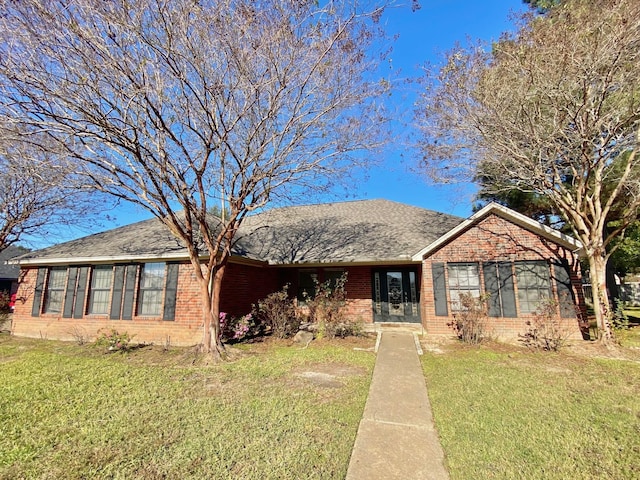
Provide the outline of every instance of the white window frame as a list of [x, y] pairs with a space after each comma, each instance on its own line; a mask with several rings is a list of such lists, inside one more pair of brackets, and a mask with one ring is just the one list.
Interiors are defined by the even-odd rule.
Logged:
[[145, 263], [140, 266], [140, 276], [138, 285], [137, 316], [154, 317], [158, 317], [162, 315], [163, 300], [167, 272], [166, 263], [162, 262], [155, 262], [151, 263]]
[[53, 313], [60, 314], [62, 313], [66, 289], [65, 290], [67, 279], [67, 267], [50, 267], [48, 271], [47, 286], [45, 294], [45, 298], [44, 313], [53, 314]]
[[[97, 265], [92, 268], [92, 274], [89, 299], [88, 313], [92, 315], [106, 315], [109, 313], [110, 305], [111, 292], [113, 285], [113, 265]], [[108, 272], [108, 286], [101, 282], [106, 281], [106, 274], [104, 278], [101, 273], [98, 272]], [[96, 301], [98, 297], [102, 297], [97, 303]], [[101, 285], [96, 285], [98, 281], [100, 281]], [[98, 304], [101, 308], [97, 308]]]
[[447, 263], [447, 288], [449, 296], [449, 303], [451, 312], [458, 312], [462, 310], [462, 306], [460, 300], [461, 295], [466, 293], [471, 295], [475, 298], [479, 298], [481, 293], [480, 276], [480, 271], [479, 264], [474, 262], [459, 262], [454, 263]]

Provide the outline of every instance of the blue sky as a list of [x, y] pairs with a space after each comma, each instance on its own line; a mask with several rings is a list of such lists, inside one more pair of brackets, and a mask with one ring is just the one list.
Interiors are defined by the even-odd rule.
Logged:
[[[396, 8], [386, 14], [386, 28], [389, 34], [398, 34], [391, 57], [391, 63], [395, 69], [400, 68], [405, 76], [419, 75], [419, 67], [427, 61], [438, 64], [442, 60], [444, 53], [458, 43], [465, 45], [467, 38], [490, 41], [498, 38], [502, 32], [514, 29], [510, 13], [526, 11], [526, 7], [521, 0], [421, 0], [422, 9], [412, 12], [410, 7]], [[465, 217], [471, 215], [471, 203], [474, 190], [472, 185], [445, 186], [428, 185], [424, 177], [413, 169], [412, 152], [402, 152], [392, 146], [380, 165], [370, 170], [368, 180], [357, 186], [354, 195], [358, 198], [383, 198]], [[413, 110], [412, 99], [408, 98], [398, 107], [402, 110]]]
[[[419, 74], [420, 68], [425, 62], [438, 63], [442, 60], [444, 53], [458, 42], [464, 44], [467, 38], [490, 41], [498, 38], [502, 32], [514, 29], [509, 13], [527, 10], [521, 0], [420, 0], [422, 9], [412, 12], [410, 0], [405, 0], [406, 5], [387, 10], [382, 19], [389, 37], [398, 36], [393, 45], [389, 68], [401, 72], [402, 77], [413, 77]], [[412, 169], [414, 154], [410, 151], [403, 151], [400, 146], [391, 145], [378, 165], [366, 171], [366, 177], [349, 189], [350, 199], [369, 199], [382, 198], [465, 217], [471, 214], [473, 186], [439, 186], [429, 185], [423, 176]], [[116, 209], [104, 212], [116, 220], [96, 223], [86, 230], [79, 232], [59, 232], [45, 240], [44, 244], [49, 244], [150, 218], [150, 214], [139, 207], [121, 204]], [[412, 112], [415, 96], [398, 94], [394, 107], [399, 111]], [[36, 240], [29, 246], [36, 247], [46, 246]]]

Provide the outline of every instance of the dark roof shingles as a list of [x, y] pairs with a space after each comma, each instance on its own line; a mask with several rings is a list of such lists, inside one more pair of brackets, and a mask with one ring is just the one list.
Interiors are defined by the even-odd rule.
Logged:
[[152, 258], [156, 256], [175, 254], [179, 256], [186, 254], [186, 250], [164, 224], [154, 218], [91, 235], [26, 254], [20, 259], [29, 259], [33, 258], [44, 259], [87, 258], [101, 257]]
[[387, 200], [367, 200], [282, 208], [269, 211], [247, 218], [241, 230], [242, 237], [239, 242], [251, 256], [275, 263], [314, 263], [399, 261], [406, 260], [460, 223], [463, 219], [453, 216]]
[[[247, 217], [241, 227], [233, 251], [235, 255], [276, 264], [401, 261], [406, 260], [463, 221], [458, 217], [386, 200], [364, 200], [356, 201], [278, 208]], [[162, 256], [186, 257], [187, 251], [158, 219], [151, 219], [67, 242], [24, 255], [21, 259], [51, 260], [55, 259], [128, 258], [151, 259]]]

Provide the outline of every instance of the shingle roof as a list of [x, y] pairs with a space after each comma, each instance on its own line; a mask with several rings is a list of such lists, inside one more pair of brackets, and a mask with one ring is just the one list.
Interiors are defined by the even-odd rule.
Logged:
[[[247, 217], [241, 227], [234, 248], [234, 255], [275, 264], [359, 262], [411, 261], [412, 256], [463, 221], [462, 218], [386, 200], [363, 200], [356, 201], [278, 208]], [[151, 219], [78, 239], [21, 256], [25, 263], [47, 263], [73, 260], [73, 263], [102, 261], [147, 260], [157, 258], [186, 258], [187, 251], [159, 220]]]
[[248, 255], [276, 264], [304, 263], [410, 261], [413, 255], [463, 221], [465, 219], [388, 200], [364, 200], [291, 207], [275, 209], [247, 218], [240, 233], [243, 235], [238, 246], [244, 248]]
[[186, 250], [164, 225], [159, 220], [154, 218], [84, 237], [29, 253], [20, 257], [20, 261], [35, 259], [39, 261], [67, 260], [72, 258], [74, 262], [81, 262], [136, 259], [144, 259], [182, 257], [186, 255]]

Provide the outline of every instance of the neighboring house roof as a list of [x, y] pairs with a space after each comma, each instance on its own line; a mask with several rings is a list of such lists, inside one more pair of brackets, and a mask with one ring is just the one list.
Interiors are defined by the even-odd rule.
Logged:
[[[374, 262], [406, 262], [426, 244], [431, 243], [461, 222], [462, 218], [386, 200], [364, 200], [279, 208], [246, 217], [238, 233], [232, 255], [272, 264]], [[87, 263], [162, 260], [187, 258], [187, 251], [158, 219], [151, 219], [85, 237], [26, 254], [18, 259], [21, 264], [40, 264]]]
[[25, 252], [24, 248], [12, 245], [1, 251], [0, 252], [0, 280], [18, 280], [20, 269], [19, 265], [4, 263], [7, 261], [19, 256]]
[[481, 221], [488, 216], [494, 214], [524, 228], [552, 241], [579, 254], [582, 248], [581, 242], [560, 232], [506, 207], [496, 203], [492, 202], [461, 223], [441, 237], [426, 246], [413, 256], [413, 261], [419, 261]]

